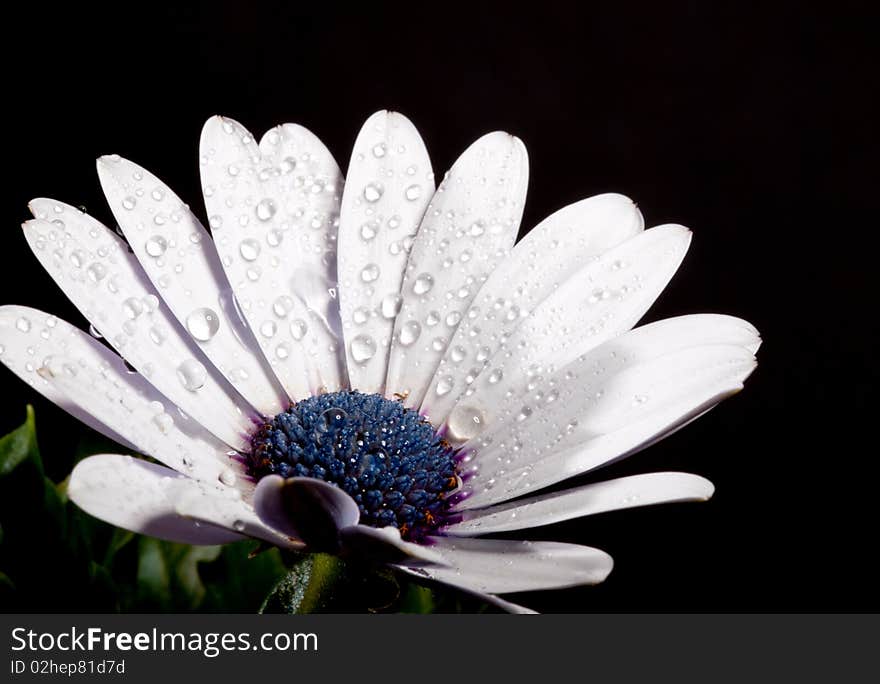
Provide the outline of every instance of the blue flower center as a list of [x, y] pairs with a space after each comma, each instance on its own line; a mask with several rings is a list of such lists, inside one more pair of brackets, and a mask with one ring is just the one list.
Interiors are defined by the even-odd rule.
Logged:
[[313, 477], [338, 486], [352, 497], [360, 509], [361, 523], [375, 527], [396, 526], [406, 540], [418, 541], [438, 527], [444, 519], [449, 508], [449, 496], [458, 486], [457, 461], [452, 447], [436, 434], [434, 427], [416, 411], [405, 408], [401, 402], [355, 391], [342, 391], [315, 396], [299, 401], [261, 426], [252, 439], [252, 450], [248, 457], [249, 473], [257, 480], [270, 473], [286, 477]]

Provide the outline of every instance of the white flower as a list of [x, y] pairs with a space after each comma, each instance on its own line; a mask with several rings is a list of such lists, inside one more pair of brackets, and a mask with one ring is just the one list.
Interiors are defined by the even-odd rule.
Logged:
[[510, 610], [524, 610], [494, 595], [599, 582], [611, 571], [612, 559], [601, 550], [570, 544], [474, 538], [633, 506], [710, 498], [714, 486], [700, 476], [671, 472], [636, 475], [540, 495], [536, 491], [632, 454], [671, 433], [735, 392], [754, 368], [759, 333], [744, 320], [718, 315], [689, 315], [633, 328], [673, 275], [691, 242], [689, 230], [674, 224], [645, 229], [634, 202], [616, 193], [596, 196], [563, 208], [537, 225], [514, 247], [526, 193], [528, 164], [522, 141], [504, 132], [488, 133], [465, 151], [436, 188], [430, 161], [417, 129], [400, 113], [378, 112], [367, 120], [354, 146], [346, 182], [328, 149], [308, 130], [290, 123], [270, 130], [258, 143], [238, 122], [216, 116], [205, 123], [199, 167], [213, 240], [187, 205], [151, 173], [115, 155], [97, 160], [100, 181], [126, 242], [77, 208], [49, 199], [34, 200], [23, 232], [36, 257], [68, 297], [119, 354], [64, 321], [25, 306], [0, 308], [1, 360], [26, 382], [93, 428], [167, 468], [123, 455], [99, 454], [77, 464], [70, 481], [70, 498], [91, 514], [129, 530], [192, 544], [218, 544], [249, 536], [288, 548], [368, 554], [376, 560], [480, 595]]

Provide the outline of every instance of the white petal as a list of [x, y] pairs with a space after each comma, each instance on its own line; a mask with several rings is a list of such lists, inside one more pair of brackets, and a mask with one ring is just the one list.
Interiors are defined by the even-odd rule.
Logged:
[[485, 593], [504, 593], [558, 588], [601, 583], [614, 567], [611, 557], [603, 551], [594, 548], [571, 544], [550, 542], [535, 542], [491, 539], [446, 538], [438, 537], [431, 540], [436, 544], [432, 548], [440, 554], [451, 567], [446, 568], [430, 566], [414, 570], [418, 574], [442, 582], [463, 586]]
[[343, 554], [367, 559], [372, 562], [385, 564], [404, 563], [410, 566], [414, 566], [426, 563], [438, 565], [446, 565], [444, 558], [429, 547], [403, 540], [399, 530], [392, 526], [377, 528], [359, 524], [340, 530], [340, 538]]
[[446, 527], [443, 534], [469, 537], [534, 527], [605, 512], [662, 503], [709, 500], [714, 491], [713, 483], [702, 477], [686, 473], [662, 472], [624, 477], [490, 507], [485, 509], [464, 512], [462, 521]]
[[[463, 592], [492, 605], [508, 613], [515, 614], [536, 614], [536, 611], [512, 602], [502, 599], [496, 595], [483, 592], [463, 584], [460, 580], [456, 582], [449, 581], [448, 578], [441, 582], [433, 578], [431, 580]], [[397, 566], [397, 569], [408, 575], [424, 579], [426, 576], [420, 567], [416, 566], [412, 567]]]
[[185, 416], [138, 373], [130, 372], [119, 357], [90, 336], [61, 319], [27, 307], [0, 306], [0, 339], [4, 349], [0, 360], [37, 389], [90, 426], [137, 451], [152, 455], [174, 468], [213, 483], [221, 482], [246, 492], [251, 489], [240, 461], [228, 457], [228, 447], [191, 419]]
[[244, 539], [238, 532], [218, 526], [202, 524], [180, 515], [175, 509], [173, 498], [170, 493], [173, 488], [198, 487], [197, 483], [169, 469], [127, 456], [102, 454], [85, 458], [76, 465], [70, 477], [67, 492], [71, 499], [89, 514], [114, 525], [131, 531], [171, 541], [192, 544], [220, 544]]
[[521, 404], [510, 415], [482, 437], [475, 451], [466, 458], [472, 465], [463, 473], [465, 500], [457, 505], [461, 509], [481, 507], [535, 490], [624, 457], [663, 436], [738, 390], [755, 366], [754, 356], [742, 347], [717, 344], [674, 351], [652, 359], [634, 362], [623, 337], [607, 344], [558, 373], [542, 377], [541, 391], [534, 391], [530, 398], [520, 393]]
[[148, 171], [129, 161], [116, 156], [98, 158], [97, 166], [99, 178], [111, 209], [131, 248], [162, 299], [209, 359], [248, 401], [265, 415], [274, 415], [286, 408], [287, 401], [245, 321], [241, 317], [212, 240], [197, 218], [173, 191]]
[[[641, 233], [599, 256], [567, 280], [540, 304], [508, 336], [501, 339], [494, 354], [487, 348], [481, 371], [470, 377], [467, 388], [449, 414], [446, 426], [447, 439], [457, 444], [479, 435], [508, 416], [501, 406], [503, 399], [522, 400], [511, 388], [528, 387], [531, 392], [546, 369], [557, 369], [589, 352], [602, 343], [630, 329], [652, 304], [679, 265], [690, 240], [690, 231], [680, 226], [661, 226]], [[440, 384], [431, 391], [436, 394]], [[548, 397], [551, 388], [545, 388]]]
[[[530, 354], [519, 365], [513, 355], [469, 385], [469, 389], [456, 405], [447, 420], [446, 437], [457, 444], [470, 437], [477, 444], [491, 432], [519, 417], [523, 405], [533, 410], [541, 405], [554, 403], [565, 388], [574, 388], [572, 378], [577, 374], [590, 377], [594, 385], [599, 379], [596, 369], [601, 367], [604, 378], [614, 371], [676, 351], [692, 347], [717, 344], [739, 346], [754, 354], [760, 344], [760, 337], [753, 326], [740, 318], [716, 314], [696, 314], [661, 320], [629, 331], [569, 364], [544, 363], [540, 357], [533, 362]], [[581, 405], [590, 398], [581, 396]]]
[[[606, 341], [630, 329], [644, 314], [669, 281], [683, 259], [691, 238], [690, 231], [682, 226], [669, 225], [656, 227], [640, 233], [616, 247], [604, 253], [567, 280], [539, 305], [504, 342], [500, 350], [488, 361], [479, 381], [471, 387], [478, 392], [477, 386], [494, 384], [504, 388], [511, 381], [517, 382], [526, 376], [533, 364], [562, 366]], [[500, 376], [505, 383], [491, 382]]]
[[169, 488], [169, 496], [178, 514], [199, 522], [212, 524], [234, 530], [242, 534], [265, 541], [282, 548], [297, 550], [304, 550], [305, 546], [300, 540], [270, 526], [258, 517], [249, 499], [242, 500], [235, 491], [225, 491], [199, 483], [194, 487], [188, 479], [186, 486]]
[[360, 515], [358, 507], [352, 498], [340, 488], [315, 478], [297, 477], [284, 479], [276, 474], [261, 478], [254, 493], [254, 506], [257, 514], [264, 523], [290, 536], [303, 540], [311, 550], [335, 553], [339, 551], [339, 533], [341, 529], [357, 525]]
[[[162, 397], [139, 374], [126, 372], [123, 364], [103, 360], [96, 364], [94, 355], [66, 356], [59, 347], [58, 352], [43, 360], [37, 372], [69, 400], [107, 425], [143, 453], [151, 456], [177, 471], [209, 483], [223, 483], [230, 489], [247, 488], [244, 469], [235, 452], [226, 453], [224, 445]], [[79, 351], [72, 345], [68, 345], [68, 352]]]
[[396, 316], [402, 303], [400, 292], [408, 253], [427, 205], [434, 192], [434, 183], [430, 160], [422, 140], [413, 124], [404, 116], [396, 112], [381, 111], [372, 115], [365, 123], [355, 143], [348, 169], [340, 219], [338, 264], [341, 320], [345, 338], [346, 356], [351, 387], [366, 393], [383, 393], [389, 348]]
[[462, 154], [440, 184], [428, 207], [411, 251], [401, 292], [404, 303], [395, 323], [385, 395], [398, 393], [407, 395], [405, 402], [408, 407], [418, 407], [441, 358], [462, 317], [484, 282], [513, 246], [522, 216], [528, 178], [528, 162], [525, 147], [519, 139], [506, 133], [497, 132], [481, 137]]
[[74, 357], [88, 357], [91, 363], [101, 363], [111, 357], [122, 363], [111, 351], [88, 335], [82, 333], [69, 324], [52, 315], [28, 307], [8, 305], [0, 308], [0, 361], [15, 374], [38, 392], [85, 424], [111, 439], [137, 451], [136, 447], [96, 418], [72, 402], [36, 371], [44, 365], [44, 360], [61, 350], [66, 355]]
[[336, 242], [340, 199], [344, 181], [335, 160], [323, 144], [310, 131], [289, 123], [270, 130], [258, 144], [242, 125], [228, 118], [211, 117], [203, 128], [200, 146], [202, 184], [209, 221], [221, 261], [243, 313], [278, 378], [292, 400], [302, 399], [324, 389], [334, 392], [347, 384], [341, 345], [336, 284]]
[[477, 377], [501, 343], [518, 327], [525, 317], [566, 280], [593, 259], [641, 231], [644, 225], [641, 214], [630, 198], [616, 194], [602, 194], [564, 207], [542, 221], [515, 245], [510, 255], [493, 271], [463, 318], [442, 359], [420, 409], [437, 425], [445, 421], [456, 402]]
[[235, 448], [248, 448], [248, 434], [258, 416], [235, 392], [203, 355], [191, 337], [184, 331], [156, 293], [133, 256], [128, 253], [125, 243], [98, 222], [75, 208], [52, 200], [32, 200], [31, 209], [38, 218], [24, 223], [24, 234], [35, 255], [62, 290], [93, 326], [130, 364], [161, 392], [211, 432]]

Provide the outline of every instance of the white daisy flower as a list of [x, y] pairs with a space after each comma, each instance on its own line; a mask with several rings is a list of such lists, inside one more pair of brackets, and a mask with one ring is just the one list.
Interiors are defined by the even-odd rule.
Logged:
[[519, 139], [501, 131], [482, 136], [462, 154], [436, 188], [428, 153], [415, 127], [401, 114], [383, 111], [368, 118], [356, 141], [345, 181], [329, 150], [310, 131], [290, 123], [273, 128], [258, 143], [244, 127], [229, 118], [212, 117], [201, 132], [200, 171], [211, 234], [174, 192], [148, 171], [116, 155], [98, 159], [98, 176], [125, 241], [81, 210], [51, 199], [34, 199], [23, 233], [41, 264], [93, 326], [92, 336], [46, 313], [20, 306], [0, 307], [1, 361], [35, 389], [102, 434], [165, 465], [116, 454], [93, 455], [76, 465], [68, 487], [71, 499], [92, 515], [132, 531], [189, 544], [218, 544], [251, 537], [285, 548], [367, 556], [378, 562], [482, 596], [510, 611], [524, 610], [495, 595], [602, 582], [613, 566], [605, 552], [580, 545], [476, 538], [639, 505], [709, 499], [714, 486], [695, 474], [663, 472], [624, 477], [549, 493], [536, 492], [637, 452], [681, 427], [740, 389], [754, 367], [759, 334], [747, 321], [723, 315], [688, 315], [633, 328], [672, 277], [688, 248], [691, 233], [679, 224], [645, 228], [633, 201], [616, 193], [594, 196], [556, 211], [516, 242], [529, 178], [526, 149]]

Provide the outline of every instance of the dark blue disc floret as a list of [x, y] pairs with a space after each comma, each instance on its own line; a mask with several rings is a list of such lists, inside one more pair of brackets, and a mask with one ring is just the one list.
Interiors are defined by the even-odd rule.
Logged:
[[314, 396], [298, 402], [260, 427], [252, 439], [252, 450], [248, 459], [250, 472], [257, 480], [266, 475], [314, 477], [340, 487], [354, 499], [360, 510], [362, 523], [375, 527], [396, 526], [406, 540], [417, 541], [438, 527], [449, 509], [449, 496], [458, 485], [455, 455], [451, 446], [436, 434], [433, 426], [416, 411], [405, 408], [401, 402], [355, 391], [343, 391]]

